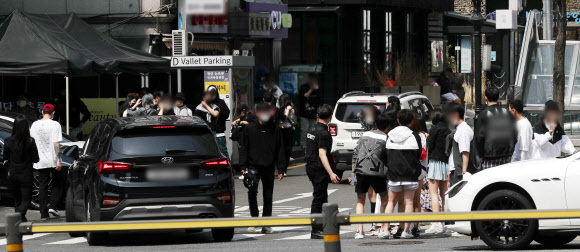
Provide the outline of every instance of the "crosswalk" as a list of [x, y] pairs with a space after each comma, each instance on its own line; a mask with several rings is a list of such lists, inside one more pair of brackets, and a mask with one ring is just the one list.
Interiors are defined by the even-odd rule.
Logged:
[[[291, 217], [302, 216], [310, 214], [310, 208], [308, 208], [297, 206], [287, 206], [273, 205], [272, 214], [273, 216], [284, 217]], [[249, 207], [247, 206], [236, 206], [234, 212], [234, 217], [251, 217]], [[349, 211], [353, 208], [339, 208], [339, 212]], [[259, 206], [260, 214], [262, 211], [264, 206]]]
[[[278, 241], [291, 240], [310, 240], [310, 227], [273, 227], [275, 234], [261, 234], [259, 228], [256, 233], [247, 233], [245, 229], [236, 229], [236, 233], [234, 236], [233, 241], [246, 241], [258, 239], [260, 237], [273, 237], [265, 239], [270, 240]], [[38, 233], [40, 234], [27, 235], [23, 236], [23, 241], [29, 241], [24, 244], [47, 245], [49, 246], [54, 245], [58, 245], [65, 246], [69, 245], [86, 244], [87, 241], [85, 237], [70, 238], [68, 234], [56, 233]], [[203, 232], [191, 235], [210, 235], [211, 230], [204, 230]], [[355, 233], [354, 231], [348, 230], [341, 230], [341, 234]], [[6, 245], [6, 239], [0, 239], [0, 245]], [[35, 239], [42, 238], [41, 241], [35, 241]]]

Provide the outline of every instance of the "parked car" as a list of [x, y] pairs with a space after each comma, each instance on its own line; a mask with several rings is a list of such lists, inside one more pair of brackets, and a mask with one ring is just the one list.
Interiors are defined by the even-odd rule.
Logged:
[[[13, 198], [7, 187], [7, 169], [3, 169], [3, 154], [2, 152], [5, 139], [12, 135], [13, 122], [15, 118], [21, 114], [13, 113], [4, 113], [0, 113], [0, 194], [2, 198]], [[38, 196], [39, 188], [39, 176], [37, 172], [34, 172], [34, 184], [31, 204], [30, 208], [37, 211], [39, 208]], [[60, 173], [64, 179], [59, 180], [63, 182], [62, 188], [66, 188], [68, 185], [65, 174], [74, 160], [73, 158], [61, 154], [62, 165], [62, 169]], [[77, 145], [79, 143], [73, 141], [68, 135], [63, 133], [63, 141], [61, 144], [61, 150], [64, 151], [73, 145]], [[58, 209], [64, 209], [64, 202], [66, 194], [66, 190], [63, 190], [61, 198], [62, 204], [55, 207]], [[31, 125], [36, 119], [34, 118], [27, 118]], [[51, 180], [49, 183], [53, 183]]]
[[[577, 180], [580, 176], [580, 152], [572, 155], [556, 158], [524, 161], [511, 163], [484, 170], [456, 184], [448, 190], [446, 197], [446, 211], [455, 212], [468, 212], [476, 210], [521, 210], [525, 209], [548, 210], [576, 209], [580, 208], [580, 184]], [[566, 244], [575, 239], [580, 232], [580, 219], [547, 219], [545, 220], [509, 220], [487, 221], [457, 222], [453, 225], [447, 225], [451, 230], [474, 237], [479, 237], [493, 249], [522, 249], [526, 247], [534, 240], [544, 245], [557, 246]]]
[[428, 119], [433, 108], [427, 97], [418, 92], [410, 92], [399, 94], [373, 93], [367, 93], [360, 91], [354, 91], [343, 95], [337, 102], [334, 110], [334, 114], [329, 125], [329, 130], [333, 138], [332, 153], [337, 164], [337, 175], [341, 176], [345, 170], [351, 170], [353, 150], [356, 146], [358, 140], [365, 131], [361, 125], [360, 118], [363, 109], [368, 106], [373, 105], [378, 106], [382, 112], [386, 109], [388, 98], [391, 96], [397, 96], [401, 100], [401, 109], [410, 109], [415, 112], [419, 119]]
[[[203, 120], [197, 117], [154, 116], [107, 119], [97, 124], [87, 140], [82, 153], [68, 171], [69, 187], [66, 199], [66, 222], [88, 222], [165, 219], [201, 218], [234, 217], [235, 190], [232, 170], [227, 158], [221, 153], [213, 133]], [[234, 234], [234, 228], [212, 229], [213, 238], [217, 241], [231, 241]], [[102, 244], [106, 239], [107, 233], [87, 232], [87, 240], [90, 245]], [[71, 233], [72, 237], [83, 235], [82, 233]]]

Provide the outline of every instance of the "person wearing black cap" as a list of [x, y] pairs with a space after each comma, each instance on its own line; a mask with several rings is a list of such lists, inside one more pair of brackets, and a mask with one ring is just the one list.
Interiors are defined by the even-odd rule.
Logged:
[[[245, 128], [239, 140], [239, 157], [240, 167], [245, 175], [245, 183], [248, 188], [248, 199], [250, 211], [252, 217], [259, 217], [259, 212], [257, 199], [258, 189], [257, 183], [262, 180], [263, 192], [263, 211], [262, 216], [267, 217], [272, 215], [274, 176], [276, 168], [278, 169], [278, 176], [279, 180], [283, 179], [283, 172], [285, 157], [283, 138], [280, 128], [272, 122], [272, 117], [270, 113], [270, 106], [265, 103], [260, 103], [256, 105], [255, 113], [257, 120], [251, 121]], [[273, 233], [273, 230], [269, 227], [263, 227], [261, 233]], [[247, 232], [255, 232], [256, 228], [250, 227]]]
[[175, 95], [174, 103], [175, 101], [174, 107], [173, 107], [175, 115], [180, 116], [192, 116], [192, 110], [190, 109], [184, 104], [186, 100], [184, 93], [180, 92]]
[[550, 100], [545, 103], [544, 113], [542, 118], [534, 128], [534, 141], [537, 145], [537, 149], [534, 153], [534, 158], [558, 157], [563, 153], [571, 154], [576, 151], [573, 144], [566, 134], [558, 121], [560, 117], [559, 104], [552, 100]]

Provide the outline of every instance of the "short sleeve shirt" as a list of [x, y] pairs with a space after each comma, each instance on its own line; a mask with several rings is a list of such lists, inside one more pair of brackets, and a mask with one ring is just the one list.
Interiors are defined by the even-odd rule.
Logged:
[[62, 142], [62, 133], [61, 126], [58, 122], [51, 120], [38, 120], [32, 124], [30, 131], [30, 135], [35, 139], [40, 161], [32, 166], [36, 169], [55, 168], [57, 164], [57, 153], [55, 152], [54, 143]]
[[527, 160], [532, 158], [532, 151], [533, 129], [531, 123], [525, 118], [524, 118], [516, 122], [518, 133], [518, 137], [517, 142], [515, 146], [514, 151], [512, 158], [512, 161], [516, 161]]
[[[472, 140], [474, 136], [474, 132], [473, 131], [468, 124], [464, 121], [459, 125], [457, 126], [456, 131], [453, 137], [454, 141], [458, 143], [458, 147], [460, 152], [470, 152], [470, 145]], [[453, 159], [453, 155], [449, 155], [449, 161], [448, 163], [450, 170], [454, 170], [455, 168]]]

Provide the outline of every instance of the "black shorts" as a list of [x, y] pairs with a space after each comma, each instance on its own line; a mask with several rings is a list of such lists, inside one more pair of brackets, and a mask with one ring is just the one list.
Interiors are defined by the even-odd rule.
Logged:
[[378, 193], [382, 193], [387, 191], [387, 182], [386, 178], [378, 176], [367, 176], [359, 174], [356, 174], [356, 182], [355, 191], [358, 195], [359, 194], [367, 193], [370, 187], [372, 186], [375, 192]]

